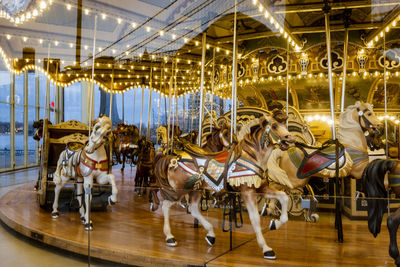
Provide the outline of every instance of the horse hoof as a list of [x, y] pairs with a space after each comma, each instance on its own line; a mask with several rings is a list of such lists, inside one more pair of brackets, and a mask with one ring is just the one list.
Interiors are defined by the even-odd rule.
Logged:
[[166, 240], [166, 245], [172, 247], [176, 247], [178, 245], [176, 240], [174, 239], [176, 238], [170, 238]]
[[276, 227], [275, 220], [271, 220], [270, 222], [269, 229], [272, 230], [276, 230], [277, 228]]
[[59, 217], [59, 212], [53, 212], [51, 215], [53, 220], [54, 219], [55, 219]]
[[93, 224], [92, 223], [89, 223], [85, 224], [85, 230], [87, 231], [89, 231], [93, 230]]
[[209, 245], [212, 246], [215, 244], [215, 237], [210, 236], [206, 236], [205, 240], [206, 240]]
[[273, 250], [268, 251], [264, 252], [264, 258], [267, 259], [272, 259], [272, 260], [276, 259], [276, 256]]
[[80, 217], [81, 223], [84, 224], [85, 224], [85, 220], [86, 222], [85, 217]]
[[111, 198], [110, 196], [108, 199], [108, 204], [110, 205], [114, 205], [117, 203], [115, 202], [114, 202]]

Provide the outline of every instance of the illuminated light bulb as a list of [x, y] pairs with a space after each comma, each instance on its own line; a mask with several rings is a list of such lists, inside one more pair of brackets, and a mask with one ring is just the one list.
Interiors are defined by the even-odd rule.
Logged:
[[289, 43], [290, 43], [292, 39], [291, 38], [289, 35], [288, 39]]
[[392, 120], [395, 120], [395, 118], [396, 117], [392, 116], [391, 115], [390, 120], [394, 121]]
[[74, 47], [73, 46], [73, 44], [71, 43], [69, 43], [70, 48]]
[[191, 60], [188, 60], [188, 64], [191, 64]]
[[279, 29], [280, 26], [279, 25], [276, 21], [274, 24], [274, 27], [277, 29]]
[[32, 16], [35, 17], [38, 15], [38, 12], [35, 8], [32, 12]]
[[26, 16], [28, 20], [29, 19], [30, 19], [32, 15], [31, 16], [31, 12], [28, 12]]
[[375, 40], [377, 43], [378, 39], [378, 36], [375, 36]]
[[71, 10], [71, 4], [67, 4], [66, 6], [67, 10]]
[[217, 46], [216, 51], [219, 52], [220, 50], [219, 46], [218, 48]]
[[267, 18], [269, 17], [269, 12], [266, 10], [264, 15], [266, 19]]
[[383, 37], [383, 33], [384, 34], [382, 30], [380, 33], [380, 37]]
[[89, 15], [89, 9], [85, 9], [84, 13], [85, 11], [85, 15]]
[[271, 16], [269, 20], [272, 25], [275, 21], [273, 17], [272, 18]]
[[117, 18], [118, 25], [119, 24], [121, 24], [122, 20], [121, 18]]
[[174, 34], [172, 34], [172, 39], [175, 40], [176, 39], [176, 35]]
[[294, 41], [292, 41], [291, 44], [293, 46], [295, 46], [296, 45]]
[[106, 14], [102, 13], [101, 16], [103, 20], [105, 20], [107, 16]]
[[99, 46], [98, 51], [101, 52], [102, 50], [101, 46], [100, 48]]
[[258, 1], [256, 0], [252, 0], [253, 5], [256, 5]]
[[226, 51], [226, 55], [229, 55], [229, 51], [227, 49]]
[[396, 20], [393, 20], [392, 25], [392, 27], [395, 27], [397, 23]]
[[139, 53], [139, 57], [142, 57], [143, 54], [141, 53]]
[[153, 55], [150, 57], [154, 60], [155, 59], [155, 55]]
[[27, 37], [23, 37], [23, 41], [25, 42], [29, 39]]
[[195, 45], [198, 46], [199, 45], [199, 41], [195, 41]]
[[45, 9], [47, 5], [45, 1], [40, 1], [39, 7], [41, 8], [39, 9]]
[[286, 39], [288, 36], [287, 32], [284, 32], [284, 38]]
[[132, 22], [131, 25], [133, 28], [136, 28], [137, 24], [134, 22]]
[[159, 32], [160, 36], [164, 36], [164, 31], [162, 30]]
[[165, 61], [169, 60], [168, 59], [165, 55], [164, 60]]
[[283, 28], [281, 27], [280, 26], [279, 31], [282, 35], [283, 31]]
[[127, 51], [126, 50], [125, 55], [129, 55], [129, 52]]
[[184, 38], [184, 43], [187, 43], [188, 41], [188, 39], [186, 38]]
[[259, 12], [262, 12], [264, 8], [262, 5], [263, 4], [260, 4], [258, 10], [259, 8]]
[[151, 28], [150, 27], [146, 27], [146, 31], [149, 32], [150, 32]]
[[386, 32], [389, 32], [390, 28], [388, 25], [385, 29]]
[[7, 34], [6, 36], [7, 40], [10, 40], [11, 39], [11, 35]]
[[370, 41], [367, 45], [368, 47], [372, 47], [373, 45], [373, 41]]

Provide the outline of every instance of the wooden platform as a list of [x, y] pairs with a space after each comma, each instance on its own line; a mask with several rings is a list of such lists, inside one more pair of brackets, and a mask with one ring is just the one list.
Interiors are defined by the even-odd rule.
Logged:
[[[172, 231], [179, 244], [176, 248], [167, 247], [162, 229], [163, 217], [160, 212], [150, 213], [146, 197], [138, 197], [133, 191], [133, 182], [130, 167], [125, 172], [125, 177], [115, 170], [119, 184], [119, 203], [109, 208], [107, 212], [92, 212], [94, 230], [90, 233], [90, 256], [115, 262], [143, 266], [179, 266], [196, 265], [221, 266], [395, 266], [388, 254], [388, 234], [385, 226], [382, 227], [382, 233], [375, 239], [368, 231], [366, 221], [344, 221], [344, 243], [340, 244], [335, 241], [336, 233], [333, 227], [334, 214], [321, 214], [321, 222], [315, 224], [292, 220], [276, 232], [266, 230], [270, 218], [261, 218], [267, 243], [276, 251], [277, 261], [263, 259], [261, 250], [258, 246], [246, 213], [244, 226], [233, 233], [233, 250], [229, 251], [229, 233], [221, 232], [222, 210], [217, 209], [204, 213], [215, 228], [216, 242], [215, 247], [209, 247], [204, 239], [206, 234], [203, 228], [193, 229], [193, 219], [183, 208], [176, 206], [171, 212], [171, 221]], [[9, 192], [0, 199], [0, 220], [16, 231], [47, 244], [84, 255], [88, 254], [88, 234], [80, 222], [78, 213], [70, 212], [61, 212], [60, 217], [54, 221], [49, 213], [39, 208], [33, 188], [33, 184], [22, 185], [18, 190]]]

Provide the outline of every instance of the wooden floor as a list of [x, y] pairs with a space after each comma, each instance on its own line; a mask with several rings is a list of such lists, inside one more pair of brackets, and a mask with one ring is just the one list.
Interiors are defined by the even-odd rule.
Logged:
[[171, 228], [180, 246], [173, 248], [165, 246], [165, 238], [162, 231], [163, 217], [160, 212], [153, 213], [149, 211], [149, 205], [146, 198], [137, 196], [132, 189], [132, 174], [129, 167], [123, 177], [119, 171], [115, 171], [119, 184], [119, 201], [115, 206], [109, 207], [107, 212], [92, 212], [94, 227], [92, 232], [86, 232], [80, 222], [78, 213], [68, 212], [61, 213], [59, 219], [53, 220], [49, 213], [39, 208], [36, 199], [36, 194], [32, 189], [34, 184], [26, 184], [6, 194], [0, 201], [0, 219], [13, 229], [27, 236], [57, 247], [84, 255], [88, 254], [88, 234], [90, 234], [90, 256], [115, 262], [143, 266], [179, 266], [196, 265], [219, 266], [259, 266], [263, 265], [274, 266], [394, 266], [392, 259], [388, 255], [388, 236], [386, 227], [382, 227], [382, 232], [376, 239], [369, 233], [366, 221], [344, 221], [344, 244], [335, 243], [336, 233], [333, 227], [334, 214], [321, 214], [321, 222], [312, 224], [292, 219], [278, 231], [267, 231], [269, 218], [261, 218], [265, 237], [269, 246], [275, 250], [277, 257], [275, 261], [263, 259], [261, 250], [258, 246], [246, 213], [244, 226], [233, 233], [233, 250], [229, 251], [229, 233], [222, 232], [221, 225], [222, 211], [217, 209], [204, 213], [215, 228], [216, 242], [215, 247], [209, 247], [204, 239], [206, 234], [203, 228], [193, 229], [193, 219], [183, 208], [175, 206], [171, 212]]

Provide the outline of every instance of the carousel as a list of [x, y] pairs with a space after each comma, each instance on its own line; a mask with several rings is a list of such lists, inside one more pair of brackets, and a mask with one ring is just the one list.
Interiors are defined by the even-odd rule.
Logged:
[[[258, 265], [301, 266], [335, 265], [340, 266], [400, 266], [397, 232], [400, 221], [400, 163], [399, 159], [400, 87], [400, 3], [394, 0], [340, 1], [269, 1], [259, 0], [199, 1], [187, 0], [165, 1], [20, 0], [0, 2], [0, 70], [10, 76], [9, 97], [0, 100], [10, 110], [11, 162], [16, 160], [15, 138], [18, 132], [17, 116], [24, 117], [24, 143], [30, 138], [36, 139], [38, 172], [30, 182], [11, 189], [0, 198], [0, 219], [8, 227], [34, 240], [87, 257], [105, 260], [110, 264], [125, 264], [137, 266], [254, 266]], [[37, 98], [31, 109], [31, 95]]]

